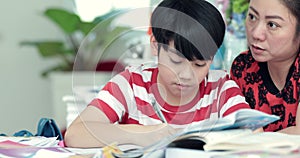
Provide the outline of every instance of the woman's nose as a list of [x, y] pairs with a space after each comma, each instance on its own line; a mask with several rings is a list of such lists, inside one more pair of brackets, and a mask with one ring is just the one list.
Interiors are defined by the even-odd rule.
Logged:
[[258, 24], [252, 28], [251, 32], [249, 33], [253, 34], [249, 36], [252, 36], [254, 40], [259, 41], [264, 41], [266, 38], [266, 30], [264, 26], [265, 25], [258, 23], [260, 24]]

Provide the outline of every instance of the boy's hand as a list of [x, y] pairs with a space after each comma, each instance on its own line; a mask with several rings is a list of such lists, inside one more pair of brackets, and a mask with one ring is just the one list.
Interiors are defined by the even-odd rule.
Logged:
[[265, 132], [264, 131], [262, 127], [260, 128], [259, 128], [253, 131], [253, 133]]

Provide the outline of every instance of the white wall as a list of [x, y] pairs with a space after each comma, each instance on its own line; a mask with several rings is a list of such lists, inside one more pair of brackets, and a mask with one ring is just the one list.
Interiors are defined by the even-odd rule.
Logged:
[[[0, 27], [0, 98], [0, 133], [5, 133], [10, 135], [20, 130], [26, 129], [35, 134], [38, 122], [41, 117], [50, 117], [55, 119], [60, 127], [64, 127], [66, 122], [64, 121], [65, 116], [66, 106], [62, 104], [61, 112], [56, 102], [60, 101], [58, 97], [54, 98], [57, 92], [53, 95], [50, 78], [41, 78], [41, 72], [57, 62], [57, 61], [42, 58], [38, 53], [35, 47], [25, 46], [20, 47], [20, 42], [25, 40], [34, 41], [48, 39], [64, 39], [64, 35], [54, 23], [42, 15], [43, 11], [49, 7], [63, 7], [71, 10], [74, 9], [73, 0], [27, 0], [25, 1], [11, 0], [0, 6], [0, 18], [1, 22]], [[72, 80], [67, 86], [72, 87]], [[114, 55], [119, 56], [116, 52]], [[70, 89], [64, 89], [69, 91], [70, 94]]]
[[34, 47], [24, 46], [26, 47], [20, 47], [19, 42], [23, 40], [36, 40], [49, 38], [54, 39], [63, 39], [63, 35], [54, 24], [42, 15], [43, 10], [48, 7], [57, 7], [72, 8], [70, 0], [48, 0], [28, 0], [24, 1], [16, 0], [9, 0], [1, 4], [0, 9], [0, 18], [1, 22], [0, 27], [0, 94], [0, 133], [5, 133], [10, 135], [19, 130], [26, 129], [30, 130], [35, 134], [38, 121], [41, 117], [53, 117], [53, 110], [51, 104], [51, 94], [49, 80], [41, 77], [40, 75], [42, 71], [52, 65], [55, 61], [46, 60], [39, 55]]

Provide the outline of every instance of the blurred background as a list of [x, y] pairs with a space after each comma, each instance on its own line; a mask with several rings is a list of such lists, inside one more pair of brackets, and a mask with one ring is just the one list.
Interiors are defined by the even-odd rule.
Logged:
[[[26, 129], [35, 134], [38, 120], [43, 117], [54, 118], [63, 131], [70, 122], [68, 115], [72, 109], [68, 109], [67, 104], [76, 102], [84, 105], [96, 92], [83, 87], [91, 87], [97, 89], [116, 73], [122, 70], [125, 66], [155, 60], [148, 48], [148, 24], [152, 9], [160, 0], [75, 0], [30, 0], [24, 1], [10, 0], [2, 4], [0, 8], [0, 17], [1, 21], [0, 30], [0, 68], [1, 72], [0, 87], [0, 133], [11, 135], [20, 130]], [[244, 0], [208, 0], [221, 11], [227, 24], [227, 32], [223, 45], [216, 55], [211, 69], [222, 69], [229, 70], [233, 58], [239, 53], [247, 49], [244, 31], [244, 20], [247, 4]], [[78, 105], [74, 110], [76, 116], [80, 111]], [[82, 100], [74, 99], [73, 95], [80, 95]]]

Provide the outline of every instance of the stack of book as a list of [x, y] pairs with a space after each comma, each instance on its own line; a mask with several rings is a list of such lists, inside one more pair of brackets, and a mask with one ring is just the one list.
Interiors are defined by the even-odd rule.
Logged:
[[95, 156], [100, 154], [102, 153], [102, 149], [98, 148], [92, 148], [88, 149], [84, 148], [70, 148], [62, 147], [58, 145], [58, 141], [56, 137], [16, 137], [4, 136], [0, 136], [0, 157], [3, 158], [89, 158], [93, 157], [94, 158], [99, 158]]
[[69, 126], [72, 122], [84, 109], [97, 94], [99, 90], [99, 87], [85, 86], [78, 86], [73, 88], [73, 95], [71, 94], [63, 96], [63, 100], [66, 104], [66, 110], [67, 114], [66, 119], [67, 127], [69, 127]]
[[43, 158], [41, 157], [46, 157], [45, 154], [49, 157], [68, 157], [76, 154], [58, 146], [58, 140], [54, 137], [15, 137], [1, 136], [0, 139], [0, 157], [5, 158], [17, 158], [32, 157], [32, 158], [36, 157]]

